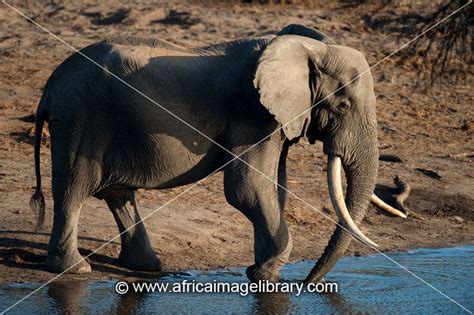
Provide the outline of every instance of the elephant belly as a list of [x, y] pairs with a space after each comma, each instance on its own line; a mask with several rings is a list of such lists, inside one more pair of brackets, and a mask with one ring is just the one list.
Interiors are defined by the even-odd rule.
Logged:
[[186, 138], [177, 138], [164, 134], [151, 136], [146, 142], [141, 141], [126, 143], [120, 143], [112, 152], [106, 160], [108, 165], [104, 168], [109, 170], [106, 180], [109, 184], [118, 184], [137, 188], [160, 189], [176, 187], [195, 182], [209, 175], [224, 163], [224, 157], [223, 150], [201, 136], [197, 135]]

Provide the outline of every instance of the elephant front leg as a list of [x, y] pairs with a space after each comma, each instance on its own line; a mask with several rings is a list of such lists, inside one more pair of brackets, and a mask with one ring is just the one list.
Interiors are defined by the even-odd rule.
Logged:
[[[249, 279], [254, 282], [265, 280], [276, 282], [279, 280], [279, 272], [281, 268], [288, 260], [293, 244], [287, 225], [284, 219], [283, 212], [279, 205], [278, 196], [276, 192], [275, 185], [262, 183], [256, 186], [251, 185], [248, 180], [242, 180], [226, 179], [226, 195], [228, 202], [239, 210], [252, 222], [254, 230], [254, 246], [255, 264], [247, 268], [246, 273]], [[235, 187], [233, 183], [237, 183], [241, 187]], [[231, 176], [226, 173], [226, 176]]]
[[[285, 165], [287, 146], [281, 138], [279, 134], [275, 134], [267, 141], [260, 143], [258, 147], [242, 155], [242, 159], [248, 164], [235, 160], [226, 167], [224, 176], [225, 192], [227, 201], [241, 212], [252, 222], [254, 229], [254, 244], [255, 264], [247, 268], [247, 276], [252, 281], [266, 280], [274, 282], [279, 281], [279, 272], [281, 268], [288, 260], [293, 244], [283, 213], [285, 200], [283, 191], [274, 183], [277, 182], [284, 187], [286, 178]], [[252, 128], [245, 127], [236, 131], [238, 136], [245, 139], [255, 138], [257, 142], [263, 135], [252, 132]], [[236, 156], [240, 154], [245, 147], [240, 146], [234, 148]]]
[[147, 270], [154, 271], [161, 270], [161, 264], [152, 248], [144, 225], [139, 216], [134, 195], [134, 191], [128, 190], [113, 190], [105, 192], [104, 197], [115, 219], [121, 235], [121, 251], [118, 259], [120, 264], [128, 268], [136, 270]]

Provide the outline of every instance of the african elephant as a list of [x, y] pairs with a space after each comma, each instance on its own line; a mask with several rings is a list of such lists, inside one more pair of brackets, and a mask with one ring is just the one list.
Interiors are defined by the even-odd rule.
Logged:
[[[86, 273], [91, 271], [90, 265], [80, 256], [77, 246], [78, 216], [84, 200], [90, 196], [104, 199], [111, 211], [122, 234], [119, 262], [132, 269], [155, 270], [160, 269], [160, 262], [152, 248], [136, 207], [134, 192], [137, 188], [156, 189], [171, 188], [196, 182], [223, 167], [225, 199], [253, 223], [255, 264], [247, 268], [248, 279], [278, 281], [280, 269], [290, 255], [292, 241], [284, 216], [286, 178], [285, 161], [289, 147], [305, 136], [312, 144], [317, 140], [324, 142], [324, 153], [328, 155], [328, 174], [330, 194], [340, 222], [328, 245], [307, 281], [318, 281], [332, 268], [348, 247], [353, 235], [362, 241], [374, 245], [357, 227], [363, 218], [374, 188], [378, 166], [378, 150], [374, 87], [369, 67], [361, 52], [337, 44], [322, 32], [291, 24], [276, 35], [238, 40], [195, 49], [188, 49], [160, 40], [131, 37], [111, 39], [93, 44], [70, 56], [53, 73], [47, 82], [36, 113], [35, 164], [37, 187], [31, 201], [32, 208], [39, 213], [38, 228], [42, 225], [45, 211], [41, 183], [39, 154], [43, 124], [48, 121], [51, 136], [52, 184], [54, 203], [54, 222], [48, 248], [47, 267], [54, 272]], [[347, 176], [347, 195], [345, 203], [340, 180], [341, 164]]]

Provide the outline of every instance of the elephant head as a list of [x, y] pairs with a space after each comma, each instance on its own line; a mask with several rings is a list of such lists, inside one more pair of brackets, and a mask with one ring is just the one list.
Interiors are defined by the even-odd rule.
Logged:
[[[322, 255], [305, 281], [319, 281], [336, 263], [345, 252], [353, 236], [363, 242], [373, 246], [377, 246], [358, 229], [372, 196], [377, 176], [378, 164], [378, 146], [374, 86], [368, 63], [362, 53], [354, 49], [334, 44], [332, 40], [324, 34], [319, 32], [299, 35], [280, 35], [289, 33], [291, 29], [284, 32], [285, 28], [265, 49], [259, 58], [254, 83], [260, 94], [260, 102], [283, 127], [283, 132], [290, 141], [306, 136], [312, 144], [318, 139], [324, 143], [324, 151], [328, 156], [328, 184], [332, 203], [338, 216], [340, 225], [336, 229]], [[341, 164], [345, 172], [347, 183], [347, 193], [344, 199], [341, 182]]]

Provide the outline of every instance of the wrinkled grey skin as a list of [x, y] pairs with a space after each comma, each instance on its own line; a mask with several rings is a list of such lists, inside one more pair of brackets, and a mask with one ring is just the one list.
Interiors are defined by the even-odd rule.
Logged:
[[[159, 40], [124, 38], [108, 40], [84, 48], [82, 52], [232, 152], [238, 155], [283, 125], [283, 129], [275, 133], [241, 158], [284, 187], [286, 183], [285, 161], [289, 147], [303, 136], [313, 143], [317, 140], [324, 141], [324, 153], [341, 157], [348, 181], [347, 204], [355, 223], [360, 223], [365, 213], [376, 179], [378, 163], [376, 116], [372, 77], [368, 72], [310, 110], [311, 106], [369, 68], [361, 52], [336, 44], [322, 32], [291, 24], [274, 36], [246, 39], [195, 49], [187, 49]], [[231, 155], [107, 73], [78, 54], [74, 54], [56, 69], [47, 83], [37, 113], [35, 155], [37, 190], [32, 199], [32, 207], [42, 213], [44, 208], [39, 167], [39, 154], [41, 131], [44, 121], [48, 121], [51, 137], [54, 222], [48, 249], [47, 268], [56, 272], [86, 273], [91, 270], [89, 264], [81, 259], [77, 246], [77, 229], [80, 210], [85, 198], [92, 196], [106, 200], [121, 233], [140, 220], [133, 193], [137, 188], [160, 189], [189, 184], [205, 177], [231, 159]], [[293, 244], [283, 214], [285, 199], [284, 191], [237, 159], [224, 168], [225, 197], [230, 204], [242, 212], [253, 223], [255, 240], [255, 263], [246, 270], [251, 281], [266, 279], [277, 282], [280, 268], [288, 259]], [[122, 235], [119, 261], [126, 267], [144, 270], [159, 270], [160, 263], [150, 244], [144, 225], [140, 223]], [[351, 241], [350, 235], [337, 228], [309, 281], [320, 281], [343, 254]]]

